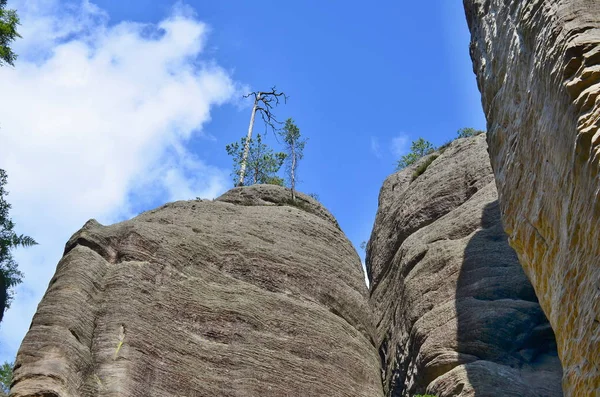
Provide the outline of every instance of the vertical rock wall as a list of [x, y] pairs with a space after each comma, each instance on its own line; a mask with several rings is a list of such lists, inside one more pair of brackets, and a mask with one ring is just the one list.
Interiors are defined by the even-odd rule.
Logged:
[[600, 396], [600, 180], [598, 175], [600, 156], [600, 0], [465, 0], [464, 4], [472, 37], [471, 53], [488, 125], [489, 151], [498, 189], [502, 218], [511, 245], [516, 251], [556, 334], [559, 353], [564, 370], [564, 389], [567, 396]]
[[530, 396], [540, 397], [561, 396], [561, 370], [552, 331], [514, 252], [508, 245], [501, 223], [496, 190], [490, 165], [485, 137], [481, 136], [454, 141], [418, 178], [412, 175], [419, 164], [392, 175], [384, 182], [379, 199], [379, 208], [367, 252], [367, 265], [371, 282], [371, 301], [378, 315], [377, 339], [383, 370], [383, 380], [386, 396], [395, 397], [429, 393], [439, 397], [506, 396]]

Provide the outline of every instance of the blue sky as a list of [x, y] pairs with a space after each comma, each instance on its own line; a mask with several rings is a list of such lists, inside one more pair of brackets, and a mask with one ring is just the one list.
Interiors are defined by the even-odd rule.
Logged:
[[[275, 85], [290, 96], [288, 104], [275, 109], [281, 121], [292, 116], [308, 141], [299, 171], [299, 191], [318, 194], [361, 254], [360, 242], [369, 238], [382, 182], [393, 171], [397, 157], [408, 150], [411, 141], [421, 136], [438, 145], [455, 136], [460, 127], [486, 128], [468, 52], [469, 37], [461, 3], [438, 0], [427, 2], [379, 1], [377, 8], [358, 1], [251, 2], [247, 1], [113, 1], [9, 0], [9, 7], [16, 8], [22, 17], [21, 38], [14, 46], [20, 56], [15, 68], [0, 68], [0, 83], [11, 96], [0, 98], [0, 168], [8, 170], [10, 197], [18, 232], [30, 234], [40, 242], [38, 247], [15, 252], [26, 278], [0, 328], [0, 360], [12, 359], [60, 258], [65, 241], [90, 217], [106, 223], [123, 220], [171, 200], [218, 196], [231, 186], [231, 160], [226, 154], [224, 145], [240, 139], [247, 130], [251, 107], [239, 98], [249, 90], [265, 90]], [[271, 133], [266, 142], [278, 147]]]
[[[266, 1], [259, 4], [248, 1], [187, 1], [201, 19], [211, 27], [209, 39], [210, 54], [239, 81], [259, 91], [275, 85], [290, 95], [288, 104], [277, 109], [279, 119], [293, 117], [309, 141], [299, 173], [301, 191], [317, 193], [324, 204], [333, 212], [349, 237], [357, 246], [369, 236], [376, 209], [378, 191], [385, 177], [392, 172], [397, 156], [392, 147], [394, 138], [407, 136], [406, 147], [415, 139], [421, 136], [438, 145], [455, 135], [457, 129], [468, 126], [485, 129], [485, 122], [468, 52], [469, 36], [461, 3], [442, 0], [427, 2], [380, 1], [377, 8], [358, 1], [328, 2], [314, 0], [299, 2]], [[218, 139], [212, 142], [196, 139], [190, 140], [190, 148], [211, 164], [226, 168], [232, 165], [223, 148], [225, 144], [239, 139], [246, 132], [250, 111], [224, 106], [213, 110], [211, 123], [204, 130]], [[170, 10], [171, 2], [157, 2], [151, 8], [142, 0], [123, 2], [102, 0], [95, 3], [110, 12], [112, 23], [120, 20], [159, 21]], [[271, 135], [268, 139], [271, 144], [278, 145]]]

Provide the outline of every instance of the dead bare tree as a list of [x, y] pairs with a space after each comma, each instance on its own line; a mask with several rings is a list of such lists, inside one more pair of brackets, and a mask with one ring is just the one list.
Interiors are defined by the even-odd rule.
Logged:
[[283, 123], [278, 121], [272, 112], [273, 107], [279, 106], [281, 96], [286, 104], [288, 97], [284, 92], [277, 92], [276, 87], [272, 86], [271, 91], [255, 91], [243, 96], [245, 98], [254, 97], [254, 103], [251, 115], [250, 123], [240, 166], [239, 180], [236, 186], [243, 186], [246, 172], [248, 156], [255, 118], [257, 112], [260, 114], [265, 124], [265, 131], [270, 127], [274, 131], [277, 129], [275, 125]]

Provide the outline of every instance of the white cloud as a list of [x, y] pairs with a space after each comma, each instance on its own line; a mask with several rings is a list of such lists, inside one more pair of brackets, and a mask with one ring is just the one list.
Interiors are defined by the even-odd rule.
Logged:
[[19, 11], [23, 39], [14, 44], [19, 57], [15, 68], [0, 68], [0, 85], [5, 95], [0, 95], [0, 167], [7, 171], [13, 219], [19, 232], [33, 236], [41, 245], [16, 252], [16, 258], [25, 274], [25, 281], [17, 290], [17, 295], [0, 328], [0, 360], [12, 359], [60, 258], [66, 240], [91, 217], [107, 223], [132, 215], [143, 198], [146, 202], [216, 196], [229, 184], [228, 171], [211, 166], [187, 151], [184, 144], [194, 134], [203, 134], [201, 126], [210, 121], [210, 108], [232, 100], [237, 86], [226, 71], [213, 62], [201, 58], [206, 43], [208, 27], [197, 19], [190, 8], [179, 4], [171, 15], [156, 25], [125, 22], [110, 26], [105, 12], [88, 1], [66, 3], [55, 0], [20, 0], [9, 5]]
[[371, 151], [374, 156], [381, 159], [382, 155], [381, 150], [378, 138], [371, 135], [370, 139], [370, 143]]
[[393, 138], [391, 142], [391, 150], [394, 156], [399, 157], [405, 154], [409, 151], [409, 136], [405, 134], [402, 134]]

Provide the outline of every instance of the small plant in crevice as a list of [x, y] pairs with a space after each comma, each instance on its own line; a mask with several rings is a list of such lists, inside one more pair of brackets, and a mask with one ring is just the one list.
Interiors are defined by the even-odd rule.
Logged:
[[282, 206], [285, 205], [292, 206], [298, 208], [307, 212], [310, 212], [310, 207], [307, 202], [304, 201], [299, 199], [294, 200], [290, 198], [289, 198], [280, 202], [278, 205]]
[[464, 127], [466, 128], [462, 128], [457, 131], [457, 138], [466, 138], [475, 136], [486, 133], [482, 130], [478, 130], [470, 127]]
[[446, 149], [454, 142], [454, 139], [453, 139], [446, 142], [437, 148], [437, 151], [440, 153], [438, 154], [443, 154]]
[[411, 181], [413, 181], [423, 174], [433, 161], [439, 157], [436, 153], [427, 158], [423, 163], [419, 165], [413, 173]]

